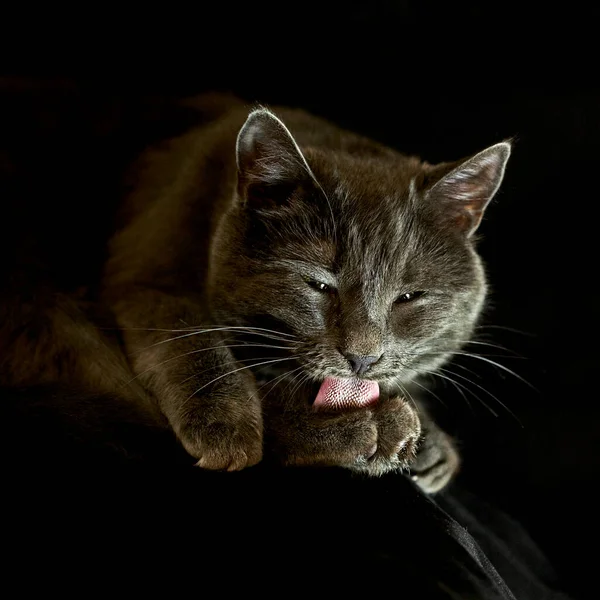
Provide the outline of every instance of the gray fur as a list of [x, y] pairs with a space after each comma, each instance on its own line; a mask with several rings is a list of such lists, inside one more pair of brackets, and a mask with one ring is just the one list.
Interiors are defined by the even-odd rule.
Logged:
[[[437, 368], [470, 337], [483, 305], [486, 289], [483, 266], [475, 250], [473, 234], [488, 203], [499, 187], [510, 151], [509, 143], [500, 143], [465, 161], [433, 166], [336, 127], [300, 111], [285, 109], [248, 111], [240, 102], [229, 100], [216, 120], [146, 154], [139, 165], [139, 186], [125, 208], [123, 226], [111, 244], [104, 297], [116, 314], [132, 367], [189, 452], [206, 468], [237, 469], [258, 462], [263, 453], [263, 417], [267, 453], [288, 464], [338, 464], [375, 474], [408, 465], [420, 437], [422, 425], [401, 391], [419, 376]], [[379, 381], [383, 397], [377, 408], [339, 415], [316, 413], [311, 405], [320, 382], [327, 376], [348, 377], [352, 374], [344, 353], [383, 356], [364, 376]], [[186, 327], [252, 327], [277, 331], [276, 340], [239, 330], [206, 332], [163, 343], [165, 333], [136, 330]], [[411, 303], [396, 303], [402, 293], [426, 292]], [[329, 285], [332, 291], [323, 294], [309, 285], [312, 279]], [[256, 342], [288, 348], [256, 348]]]

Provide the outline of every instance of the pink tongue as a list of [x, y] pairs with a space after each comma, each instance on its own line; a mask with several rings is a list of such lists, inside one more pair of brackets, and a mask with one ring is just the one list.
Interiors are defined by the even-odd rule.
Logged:
[[315, 407], [330, 408], [336, 410], [366, 406], [377, 401], [379, 397], [379, 387], [377, 382], [350, 378], [338, 378], [328, 377], [323, 382], [314, 402]]

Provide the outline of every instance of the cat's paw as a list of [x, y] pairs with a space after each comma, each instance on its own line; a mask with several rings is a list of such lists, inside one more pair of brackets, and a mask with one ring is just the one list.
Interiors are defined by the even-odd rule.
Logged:
[[373, 476], [379, 476], [391, 471], [399, 471], [408, 469], [410, 462], [414, 459], [421, 433], [420, 421], [416, 411], [408, 402], [401, 398], [392, 398], [384, 402], [374, 410], [373, 416], [377, 432], [375, 451], [369, 457], [363, 456], [357, 457], [353, 463], [347, 466], [352, 469]]
[[426, 429], [415, 458], [411, 463], [410, 470], [412, 478], [419, 487], [429, 495], [440, 491], [449, 483], [459, 470], [460, 464], [460, 457], [450, 436], [436, 426]]
[[262, 418], [260, 406], [251, 406], [222, 407], [217, 411], [213, 411], [209, 414], [199, 414], [187, 419], [177, 430], [178, 438], [188, 453], [198, 460], [196, 465], [204, 469], [215, 470], [237, 471], [256, 464], [261, 460], [263, 451], [262, 426]]
[[271, 401], [265, 403], [265, 414], [267, 434], [267, 447], [269, 455], [285, 465], [306, 466], [311, 465], [343, 467], [373, 475], [380, 475], [388, 471], [404, 469], [414, 454], [421, 431], [420, 422], [416, 412], [408, 403], [401, 399], [386, 400], [379, 405], [352, 410], [332, 412], [317, 410], [307, 402], [302, 403], [297, 398], [287, 403]]
[[[367, 459], [374, 455], [377, 450], [377, 426], [370, 409], [341, 415], [321, 414], [314, 414], [310, 420], [301, 424], [301, 429], [294, 429], [294, 425], [283, 424], [278, 433], [279, 443], [274, 447], [279, 459], [289, 466], [343, 466], [353, 463], [358, 459]], [[288, 431], [283, 431], [284, 426], [296, 434], [291, 439]], [[286, 441], [285, 446], [280, 445], [282, 441]]]

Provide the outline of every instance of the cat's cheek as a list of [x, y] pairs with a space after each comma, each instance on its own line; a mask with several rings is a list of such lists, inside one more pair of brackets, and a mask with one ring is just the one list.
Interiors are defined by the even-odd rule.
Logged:
[[328, 331], [328, 326], [324, 308], [312, 300], [304, 297], [298, 296], [288, 303], [282, 301], [269, 307], [268, 313], [278, 320], [290, 327], [297, 335], [304, 336], [314, 336]]
[[434, 305], [430, 303], [417, 307], [407, 307], [404, 311], [402, 306], [397, 310], [393, 311], [390, 320], [390, 329], [397, 343], [405, 343], [409, 345], [418, 345], [428, 338], [434, 338], [457, 321], [457, 315], [451, 303]]

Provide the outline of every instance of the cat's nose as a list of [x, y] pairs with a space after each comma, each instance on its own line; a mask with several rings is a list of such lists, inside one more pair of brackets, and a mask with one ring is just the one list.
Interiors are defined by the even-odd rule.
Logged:
[[354, 373], [358, 375], [362, 375], [369, 370], [371, 366], [375, 363], [381, 358], [382, 354], [377, 355], [379, 356], [369, 355], [359, 355], [348, 353], [344, 353], [345, 358], [348, 360]]

